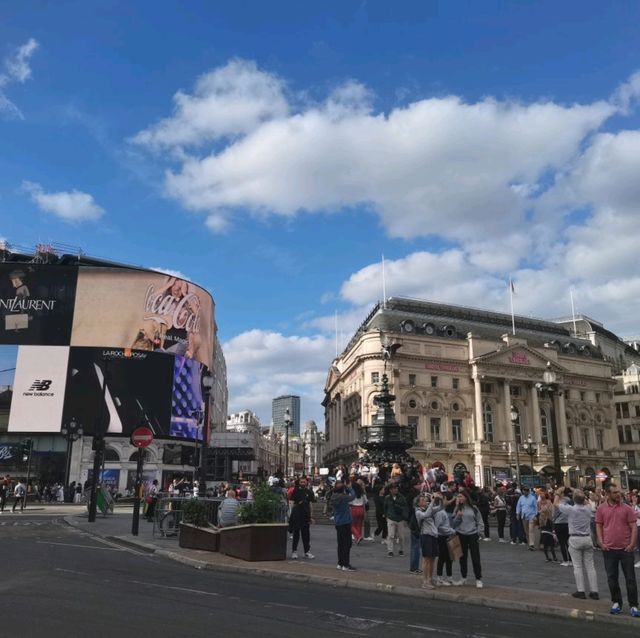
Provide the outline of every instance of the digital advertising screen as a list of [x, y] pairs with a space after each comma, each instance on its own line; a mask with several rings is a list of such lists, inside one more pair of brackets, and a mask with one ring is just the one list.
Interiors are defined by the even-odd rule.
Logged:
[[69, 345], [72, 327], [78, 268], [53, 265], [0, 263], [0, 344], [37, 345]]
[[160, 352], [196, 360], [211, 369], [213, 356], [213, 319], [214, 307], [212, 298], [204, 289], [182, 279], [155, 272], [81, 268], [78, 278], [76, 303], [71, 340], [72, 346], [100, 346]]

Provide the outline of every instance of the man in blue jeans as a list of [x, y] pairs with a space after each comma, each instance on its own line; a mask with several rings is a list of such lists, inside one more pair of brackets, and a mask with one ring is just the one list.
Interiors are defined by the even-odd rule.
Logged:
[[340, 480], [337, 480], [332, 494], [330, 503], [333, 513], [337, 539], [337, 548], [338, 560], [337, 569], [345, 571], [355, 571], [350, 562], [350, 551], [352, 543], [351, 532], [351, 526], [352, 518], [349, 503], [355, 499], [355, 493], [351, 488]]
[[619, 583], [619, 565], [624, 575], [631, 616], [639, 618], [637, 585], [634, 569], [634, 554], [637, 536], [636, 516], [633, 510], [623, 502], [620, 487], [610, 484], [607, 489], [607, 498], [598, 508], [596, 512], [596, 530], [599, 544], [602, 549], [606, 573], [612, 601], [611, 614], [620, 614], [622, 610], [622, 595]]

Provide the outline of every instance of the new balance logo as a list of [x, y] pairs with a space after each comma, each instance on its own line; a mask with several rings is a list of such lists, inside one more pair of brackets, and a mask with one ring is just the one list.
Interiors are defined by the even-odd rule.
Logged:
[[29, 389], [29, 391], [45, 392], [45, 391], [49, 390], [53, 380], [35, 380]]

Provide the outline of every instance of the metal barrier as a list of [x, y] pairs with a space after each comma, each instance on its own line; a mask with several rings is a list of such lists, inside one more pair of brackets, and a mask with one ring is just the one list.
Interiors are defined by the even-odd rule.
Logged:
[[[167, 538], [173, 537], [177, 537], [179, 530], [179, 525], [182, 519], [182, 503], [192, 500], [192, 496], [174, 496], [167, 493], [160, 493], [157, 498], [153, 521], [153, 537], [159, 536]], [[217, 517], [219, 506], [223, 499], [221, 496], [214, 498], [199, 498], [199, 501], [205, 503], [208, 521], [213, 525], [217, 525]]]

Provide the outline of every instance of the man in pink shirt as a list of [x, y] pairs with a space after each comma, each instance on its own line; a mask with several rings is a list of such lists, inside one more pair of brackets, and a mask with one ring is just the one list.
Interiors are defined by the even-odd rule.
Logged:
[[611, 484], [607, 489], [607, 498], [598, 508], [596, 512], [596, 527], [598, 542], [603, 551], [605, 568], [612, 601], [611, 614], [620, 614], [622, 609], [622, 595], [619, 583], [619, 564], [622, 569], [625, 579], [630, 612], [633, 617], [639, 617], [637, 584], [634, 569], [634, 553], [637, 536], [636, 516], [632, 508], [622, 502], [622, 495], [619, 486]]

